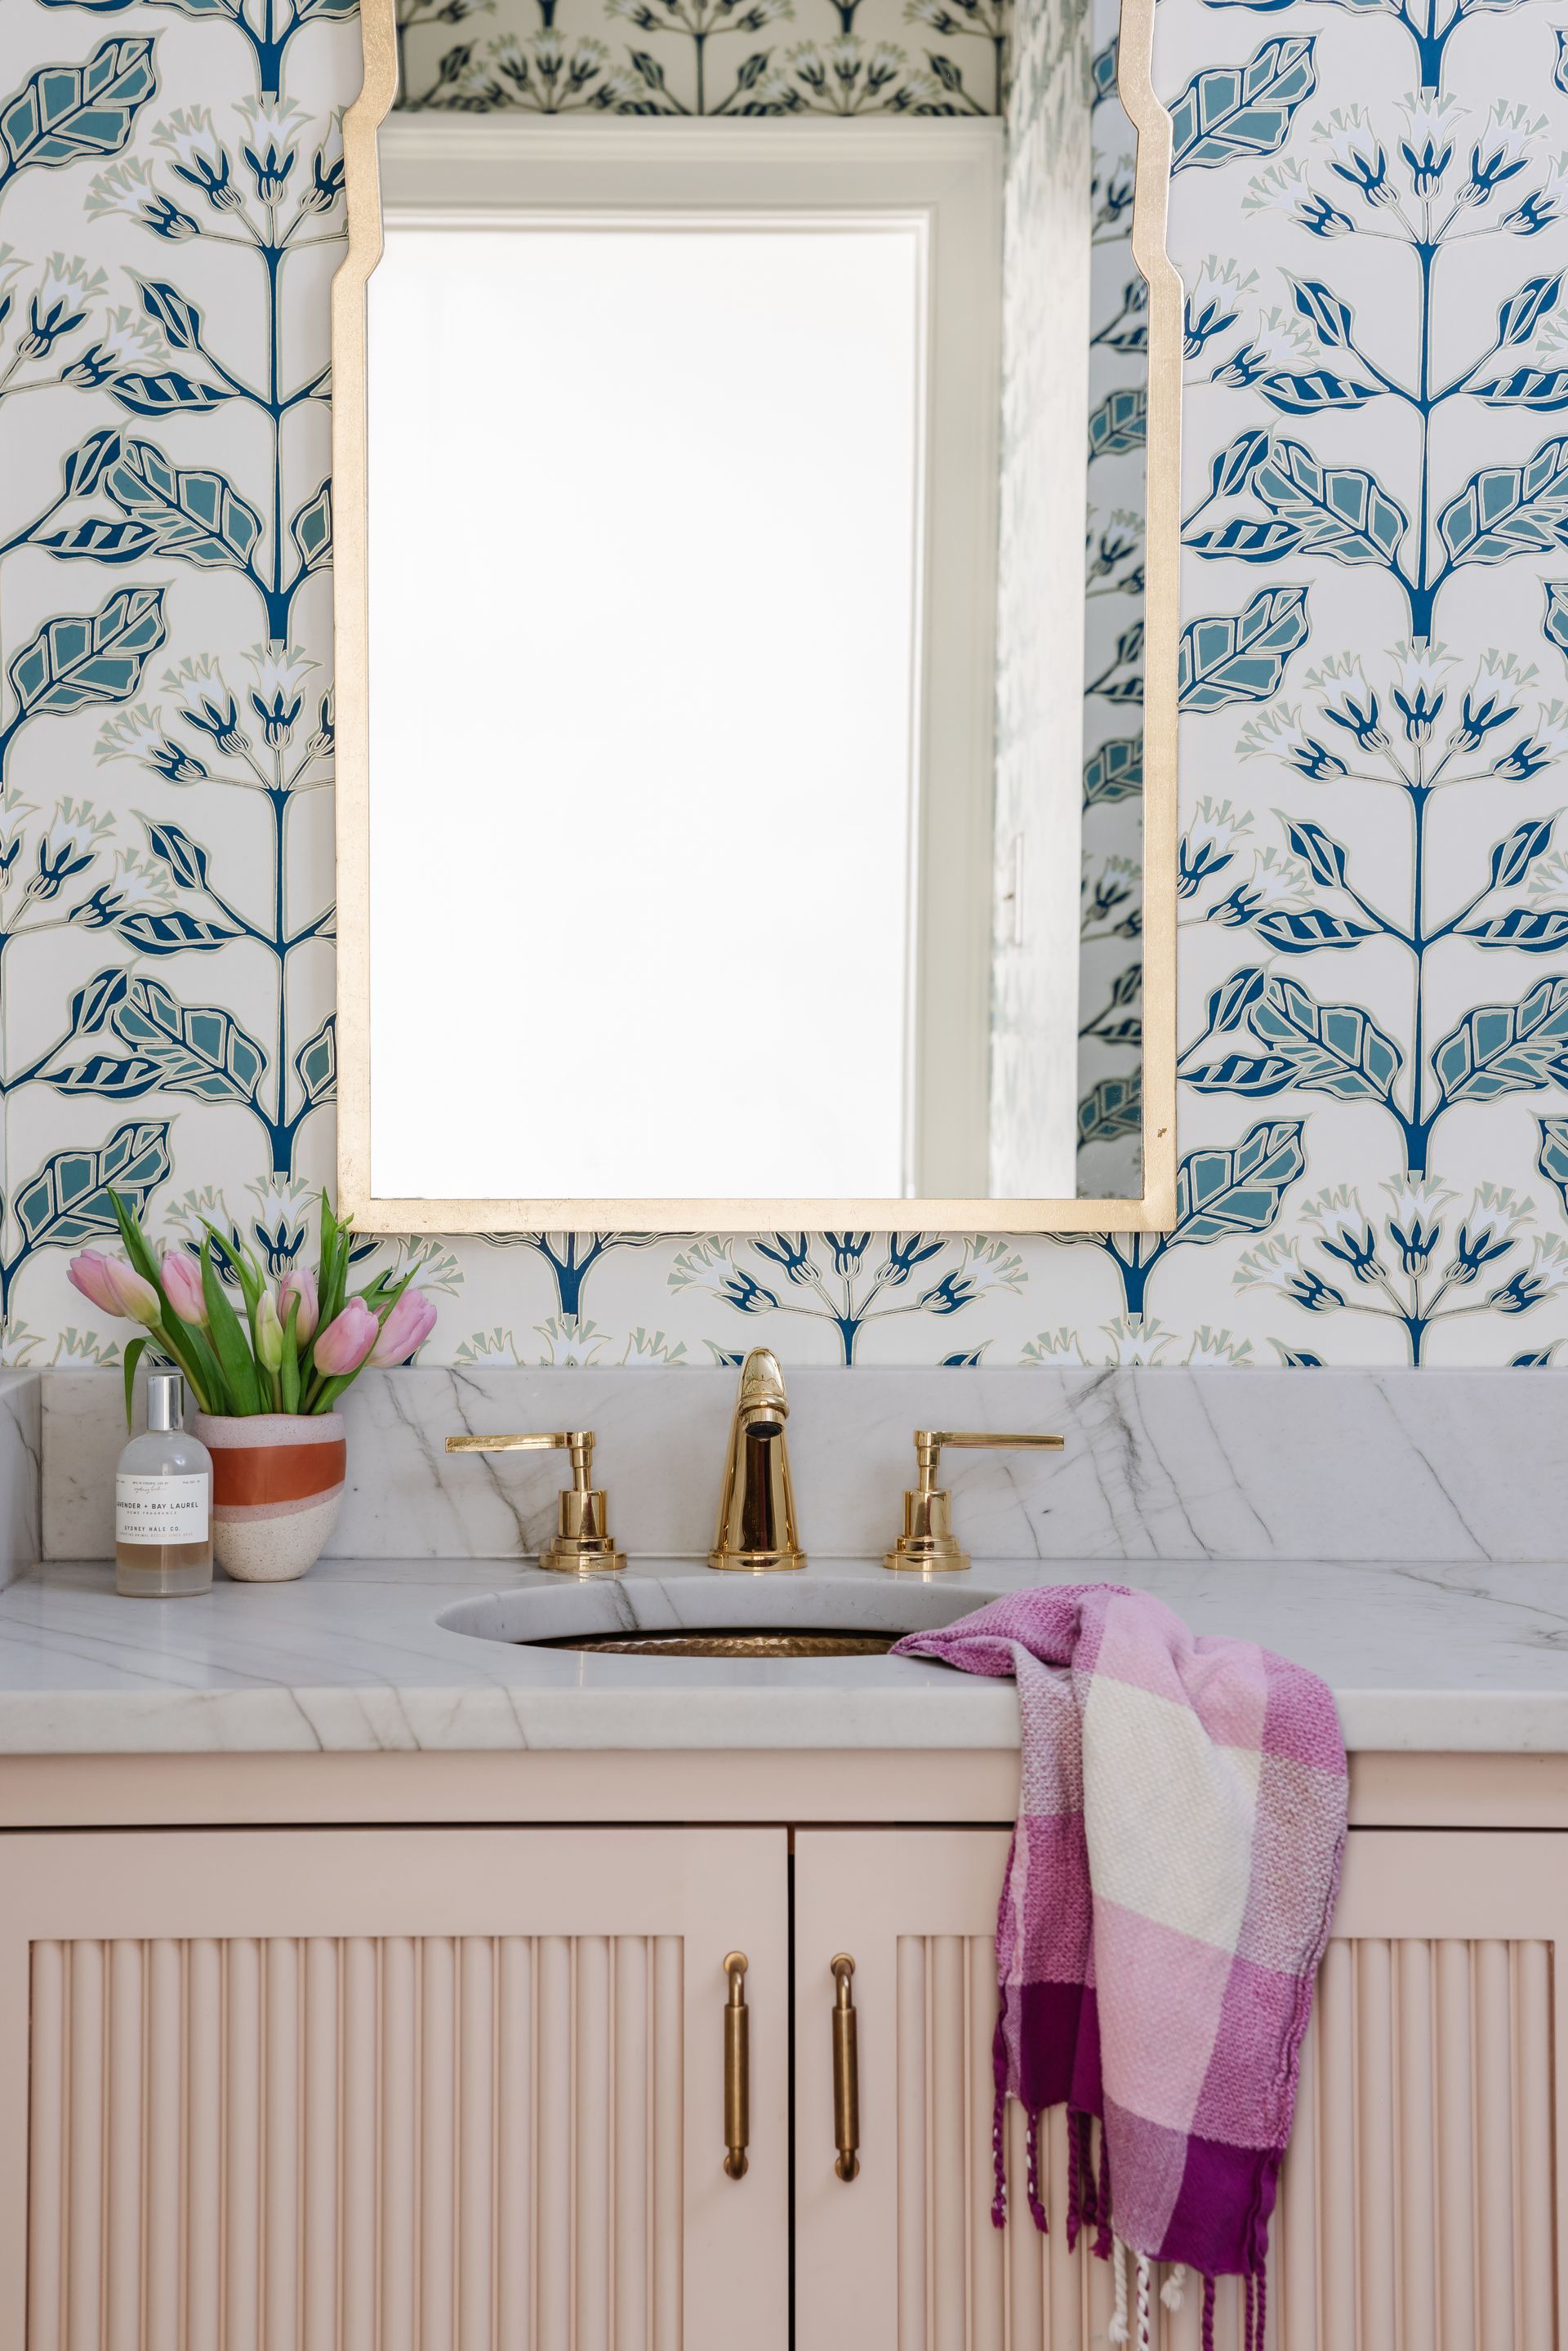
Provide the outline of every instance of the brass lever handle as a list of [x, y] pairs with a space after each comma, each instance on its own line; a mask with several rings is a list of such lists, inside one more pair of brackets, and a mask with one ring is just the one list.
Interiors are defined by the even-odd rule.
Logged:
[[1064, 1439], [1053, 1434], [917, 1429], [914, 1434], [917, 1463], [917, 1487], [904, 1493], [904, 1531], [883, 1559], [886, 1568], [926, 1573], [968, 1569], [971, 1561], [952, 1534], [950, 1493], [936, 1485], [941, 1447], [1061, 1450]]
[[1011, 1449], [1062, 1449], [1065, 1440], [1059, 1435], [1037, 1433], [1004, 1433], [951, 1430], [915, 1430], [914, 1438], [917, 1456], [917, 1467], [922, 1485], [928, 1489], [934, 1485], [939, 1453], [943, 1447], [975, 1449], [988, 1448]]
[[574, 1478], [585, 1486], [590, 1484], [595, 1433], [588, 1430], [449, 1436], [444, 1443], [447, 1453], [491, 1453], [532, 1450], [566, 1449], [571, 1453]]
[[837, 2153], [834, 2169], [839, 2179], [847, 2184], [855, 2179], [860, 2171], [857, 2027], [852, 1984], [856, 1964], [851, 1955], [841, 1952], [830, 1962], [837, 1991], [832, 2014], [834, 2130]]
[[559, 1494], [557, 1534], [539, 1554], [539, 1566], [549, 1570], [580, 1574], [624, 1567], [625, 1556], [608, 1533], [605, 1491], [592, 1487], [591, 1477], [595, 1433], [590, 1429], [563, 1431], [449, 1437], [444, 1442], [447, 1453], [488, 1453], [559, 1449], [570, 1451], [573, 1483]]
[[444, 1443], [447, 1452], [485, 1452], [537, 1449], [562, 1449], [579, 1442], [592, 1442], [591, 1432], [546, 1432], [449, 1436]]
[[749, 1962], [744, 1953], [731, 1950], [722, 1962], [729, 1984], [725, 2013], [725, 2132], [727, 2149], [723, 2169], [730, 2179], [739, 2180], [748, 2168], [749, 2094], [748, 2010], [744, 1996], [744, 1981]]

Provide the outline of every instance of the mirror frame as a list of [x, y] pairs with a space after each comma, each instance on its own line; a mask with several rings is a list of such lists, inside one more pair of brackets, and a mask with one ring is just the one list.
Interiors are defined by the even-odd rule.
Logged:
[[1122, 0], [1118, 56], [1119, 94], [1137, 136], [1132, 255], [1149, 288], [1146, 483], [1143, 837], [1143, 1193], [1133, 1197], [1008, 1200], [950, 1198], [436, 1199], [385, 1196], [374, 1192], [371, 1153], [368, 526], [366, 413], [366, 287], [382, 252], [378, 133], [394, 103], [397, 79], [395, 0], [361, 0], [364, 81], [343, 122], [349, 248], [331, 287], [332, 446], [336, 539], [334, 593], [337, 751], [336, 831], [338, 894], [338, 1180], [340, 1213], [368, 1232], [463, 1234], [627, 1228], [653, 1234], [783, 1229], [970, 1229], [1005, 1234], [1167, 1230], [1176, 1219], [1176, 994], [1182, 282], [1165, 248], [1173, 127], [1153, 88], [1151, 70], [1155, 0]]

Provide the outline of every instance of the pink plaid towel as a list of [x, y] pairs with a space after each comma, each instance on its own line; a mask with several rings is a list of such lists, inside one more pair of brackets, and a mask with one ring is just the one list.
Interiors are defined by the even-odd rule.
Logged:
[[[1019, 1816], [1001, 1896], [997, 1938], [1000, 2009], [995, 2041], [997, 2226], [1006, 2220], [1002, 2110], [1010, 2091], [1030, 2117], [1030, 2208], [1043, 2231], [1037, 2136], [1042, 2110], [1066, 2101], [1071, 2156], [1067, 2233], [1094, 2226], [1096, 2253], [1117, 2258], [1117, 2340], [1128, 2339], [1125, 2251], [1138, 2256], [1138, 2316], [1146, 2314], [1149, 2260], [1187, 2266], [1205, 2277], [1206, 2342], [1210, 2341], [1215, 2276], [1238, 2273], [1247, 2280], [1247, 2345], [1261, 2350], [1267, 2229], [1291, 2119], [1315, 1972], [1329, 1933], [1346, 1828], [1347, 1771], [1333, 1697], [1318, 1677], [1246, 1641], [1195, 1636], [1159, 1602], [1122, 1586], [1094, 1584], [1020, 1591], [944, 1629], [903, 1639], [893, 1654], [931, 1656], [970, 1672], [1018, 1680], [1023, 1766]], [[1180, 2303], [1180, 2268], [1165, 2286], [1166, 2302]], [[1090, 2124], [1102, 2118], [1097, 2168]]]

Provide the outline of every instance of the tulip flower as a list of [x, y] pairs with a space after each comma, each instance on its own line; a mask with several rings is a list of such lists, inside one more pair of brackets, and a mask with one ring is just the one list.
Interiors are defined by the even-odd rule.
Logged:
[[406, 1363], [428, 1336], [436, 1318], [435, 1305], [427, 1293], [410, 1289], [402, 1293], [386, 1316], [370, 1360], [372, 1366], [392, 1366]]
[[198, 1262], [184, 1249], [172, 1249], [163, 1256], [160, 1267], [160, 1276], [165, 1295], [175, 1314], [185, 1323], [200, 1328], [207, 1327], [208, 1318]]
[[150, 1330], [158, 1327], [162, 1318], [162, 1302], [155, 1287], [122, 1260], [112, 1260], [111, 1282], [120, 1298], [121, 1313]]
[[255, 1348], [257, 1360], [266, 1371], [275, 1374], [281, 1366], [284, 1343], [284, 1332], [274, 1300], [269, 1292], [264, 1290], [257, 1301], [255, 1322]]
[[316, 1370], [330, 1379], [359, 1370], [379, 1337], [378, 1319], [361, 1299], [350, 1299], [341, 1311], [316, 1337], [313, 1358]]
[[68, 1279], [77, 1290], [102, 1312], [117, 1316], [120, 1311], [117, 1298], [108, 1280], [108, 1270], [110, 1260], [104, 1253], [87, 1249], [71, 1259], [68, 1271]]
[[277, 1305], [279, 1320], [287, 1325], [291, 1299], [298, 1298], [298, 1305], [295, 1326], [298, 1343], [302, 1351], [317, 1330], [319, 1315], [318, 1290], [315, 1274], [308, 1269], [296, 1268], [287, 1272], [278, 1285]]
[[67, 1276], [77, 1289], [102, 1311], [136, 1322], [150, 1329], [157, 1326], [162, 1319], [162, 1302], [154, 1287], [133, 1270], [125, 1259], [86, 1249], [71, 1260]]

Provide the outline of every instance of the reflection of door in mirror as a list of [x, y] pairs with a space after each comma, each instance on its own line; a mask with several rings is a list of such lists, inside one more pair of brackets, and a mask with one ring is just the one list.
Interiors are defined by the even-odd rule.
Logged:
[[[1138, 809], [1166, 848], [1175, 671], [1173, 524], [1150, 536], [1148, 569], [1171, 592], [1142, 620], [1143, 554], [1118, 578], [1117, 664], [1085, 694], [1099, 497], [1141, 506], [1145, 427], [1164, 419], [1155, 504], [1175, 507], [1175, 397], [1145, 398], [1152, 335], [1179, 365], [1175, 277], [1145, 307], [1130, 293], [1113, 391], [1091, 417], [1090, 286], [1096, 209], [1089, 122], [1111, 81], [1091, 71], [1088, 17], [1047, 0], [1017, 16], [1011, 94], [994, 116], [935, 102], [830, 121], [800, 117], [768, 81], [755, 115], [529, 114], [499, 88], [392, 107], [392, 0], [367, 0], [367, 96], [346, 126], [352, 255], [334, 311], [340, 392], [343, 1185], [362, 1222], [408, 1229], [925, 1223], [1020, 1229], [1156, 1223], [1175, 1176], [1169, 1111], [1149, 1116], [1139, 1072], [1168, 1089], [1168, 880], [1139, 896]], [[1102, 901], [1086, 807], [1124, 804], [1126, 887]], [[1120, 955], [1109, 1024], [1085, 905]], [[1122, 1053], [1084, 1117], [1084, 1050]], [[1136, 1006], [1141, 955], [1155, 996], [1153, 1031]], [[1138, 727], [1148, 689], [1149, 784]]]
[[[423, 119], [393, 122], [382, 142], [384, 256], [368, 287], [372, 893], [378, 935], [407, 936], [415, 909], [457, 957], [477, 1020], [456, 1024], [427, 966], [392, 951], [372, 959], [371, 1059], [417, 1058], [423, 1090], [375, 1087], [373, 1150], [385, 1187], [413, 1193], [868, 1195], [986, 1192], [993, 864], [990, 837], [1000, 211], [998, 125], [878, 126], [834, 146], [759, 126], [592, 125], [590, 132]], [[600, 1109], [587, 1119], [487, 1078], [512, 1008], [586, 1048]], [[423, 813], [435, 775], [458, 799], [467, 855], [434, 870]], [[408, 695], [416, 665], [450, 682], [440, 698]], [[1031, 1189], [1070, 1181], [1066, 1157]]]

